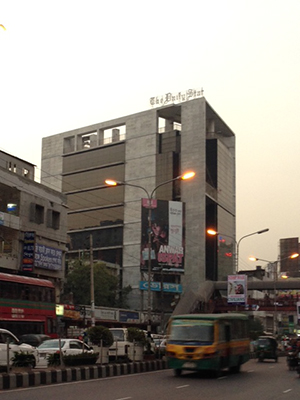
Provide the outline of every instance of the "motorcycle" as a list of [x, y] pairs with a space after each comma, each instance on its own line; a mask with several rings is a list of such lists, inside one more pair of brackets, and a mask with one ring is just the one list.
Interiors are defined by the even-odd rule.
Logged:
[[[288, 348], [287, 351], [287, 359], [286, 357], [288, 367], [290, 371], [293, 370], [294, 370], [299, 367], [300, 367], [299, 362], [299, 356], [298, 358], [299, 353], [297, 354], [295, 354], [295, 350]], [[300, 369], [299, 370], [300, 372]]]

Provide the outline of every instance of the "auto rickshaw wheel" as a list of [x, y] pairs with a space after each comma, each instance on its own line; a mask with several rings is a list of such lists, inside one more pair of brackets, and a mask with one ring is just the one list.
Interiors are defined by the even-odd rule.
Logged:
[[261, 352], [258, 357], [258, 361], [261, 362], [265, 361], [264, 360], [264, 356]]
[[174, 375], [177, 377], [181, 376], [182, 370], [180, 369], [174, 369]]

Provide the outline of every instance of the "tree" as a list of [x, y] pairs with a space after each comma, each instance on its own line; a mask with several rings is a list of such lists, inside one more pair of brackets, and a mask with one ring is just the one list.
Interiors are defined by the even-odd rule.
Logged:
[[[119, 278], [111, 274], [105, 263], [99, 262], [94, 264], [94, 291], [95, 305], [109, 307], [120, 307], [125, 308], [127, 307], [126, 303], [127, 295], [130, 291], [131, 287], [123, 288], [120, 292], [119, 287]], [[67, 276], [67, 281], [64, 287], [64, 296], [68, 296], [72, 291], [74, 304], [91, 304], [91, 298], [90, 266], [89, 263], [77, 259], [74, 263]]]
[[104, 347], [109, 347], [113, 344], [114, 340], [113, 335], [110, 330], [106, 327], [104, 326], [99, 325], [91, 327], [87, 330], [87, 334], [89, 338], [94, 345], [100, 346], [101, 342], [101, 340]]

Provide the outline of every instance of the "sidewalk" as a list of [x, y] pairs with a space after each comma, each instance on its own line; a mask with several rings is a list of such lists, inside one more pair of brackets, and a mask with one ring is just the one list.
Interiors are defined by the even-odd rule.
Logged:
[[117, 364], [97, 365], [67, 368], [48, 368], [44, 370], [40, 369], [34, 369], [29, 372], [20, 372], [0, 373], [0, 390], [6, 390], [18, 388], [23, 388], [35, 386], [40, 386], [66, 382], [95, 379], [109, 377], [145, 372], [159, 370], [168, 368], [165, 360], [156, 359], [156, 360]]

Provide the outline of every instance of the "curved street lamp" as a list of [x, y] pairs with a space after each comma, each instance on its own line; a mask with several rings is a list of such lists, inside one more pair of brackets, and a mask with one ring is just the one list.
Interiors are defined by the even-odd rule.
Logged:
[[[254, 261], [261, 261], [266, 262], [272, 265], [273, 273], [274, 289], [273, 287], [274, 295], [274, 308], [273, 329], [273, 333], [276, 334], [278, 324], [277, 317], [277, 311], [276, 290], [276, 284], [278, 280], [278, 263], [281, 261], [288, 259], [294, 259], [299, 257], [299, 253], [294, 253], [289, 256], [283, 258], [277, 257], [279, 258], [275, 261], [270, 261], [265, 259], [254, 257], [253, 256], [249, 257], [249, 260]], [[289, 278], [287, 274], [279, 276], [282, 278], [285, 279]]]
[[152, 202], [154, 194], [158, 188], [162, 186], [177, 180], [186, 180], [194, 178], [196, 172], [192, 171], [189, 171], [172, 179], [163, 182], [157, 185], [150, 193], [146, 188], [142, 186], [130, 183], [123, 181], [117, 181], [110, 179], [105, 179], [105, 184], [109, 186], [116, 186], [125, 185], [138, 188], [142, 190], [146, 193], [148, 201], [147, 205], [148, 211], [148, 285], [147, 289], [148, 295], [148, 305], [147, 309], [148, 323], [147, 328], [148, 332], [151, 332], [151, 307], [152, 303], [151, 294], [151, 276], [152, 272], [151, 263], [151, 237], [152, 225], [151, 225], [153, 202]]
[[241, 241], [246, 238], [257, 234], [261, 234], [269, 231], [269, 228], [265, 228], [265, 229], [260, 230], [243, 236], [237, 241], [234, 237], [224, 234], [218, 232], [213, 229], [208, 229], [207, 232], [208, 234], [213, 236], [218, 235], [224, 236], [232, 239], [235, 243], [235, 274], [239, 273], [238, 272], [239, 260], [239, 246]]

